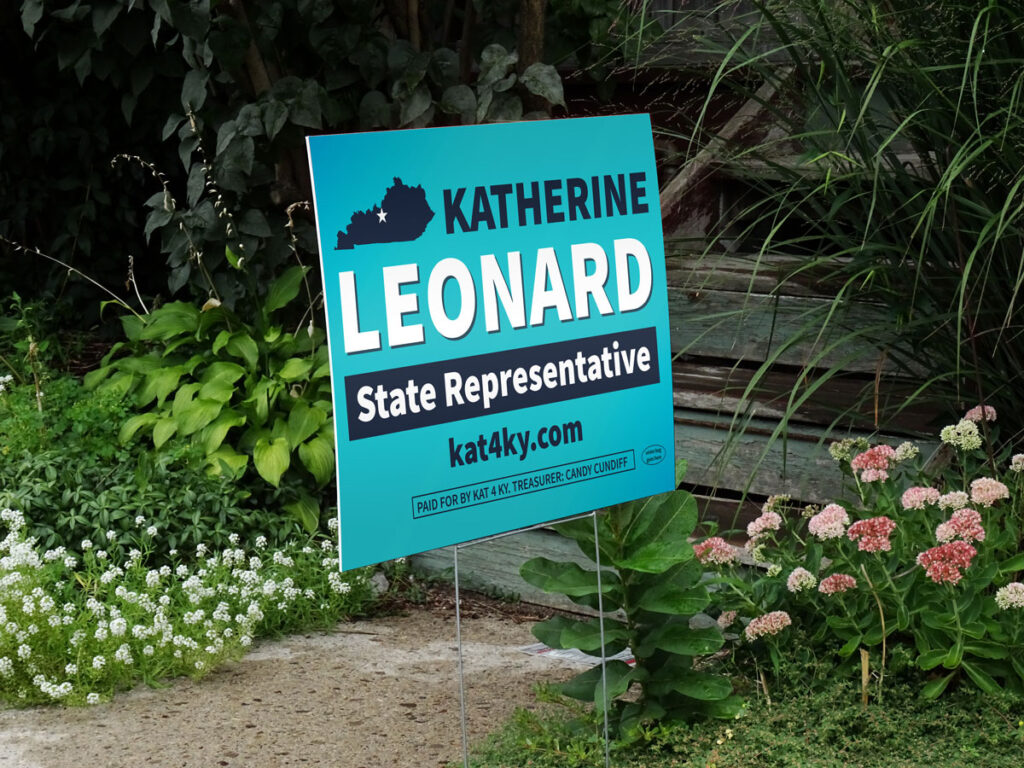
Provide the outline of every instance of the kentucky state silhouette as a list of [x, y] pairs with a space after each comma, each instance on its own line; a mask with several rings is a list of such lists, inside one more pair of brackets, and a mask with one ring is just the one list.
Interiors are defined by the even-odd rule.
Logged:
[[387, 189], [381, 203], [368, 210], [353, 213], [347, 229], [338, 231], [336, 250], [350, 249], [357, 245], [409, 241], [414, 240], [421, 236], [434, 214], [427, 203], [424, 189], [419, 185], [412, 187], [404, 184], [399, 177], [393, 177], [394, 184]]

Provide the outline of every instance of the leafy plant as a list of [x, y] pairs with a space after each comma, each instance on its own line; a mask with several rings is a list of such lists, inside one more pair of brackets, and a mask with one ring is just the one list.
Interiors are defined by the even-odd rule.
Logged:
[[[576, 648], [609, 656], [630, 648], [636, 663], [631, 665], [619, 660], [607, 661], [607, 694], [602, 681], [602, 667], [597, 665], [559, 688], [570, 697], [594, 702], [599, 711], [607, 710], [612, 731], [623, 739], [635, 737], [644, 722], [708, 715], [731, 718], [740, 708], [728, 678], [702, 668], [698, 661], [722, 647], [724, 640], [718, 625], [691, 626], [691, 619], [711, 602], [710, 594], [702, 583], [702, 569], [688, 540], [697, 523], [697, 505], [691, 494], [678, 490], [611, 507], [597, 517], [597, 535], [602, 571], [584, 569], [575, 563], [563, 563], [540, 557], [525, 562], [520, 570], [524, 580], [546, 591], [563, 593], [577, 603], [596, 610], [600, 594], [605, 612], [622, 611], [624, 618], [604, 617], [603, 639], [599, 620], [556, 616], [534, 626], [536, 638], [554, 648]], [[558, 525], [557, 531], [575, 540], [584, 554], [596, 561], [593, 521], [586, 518]], [[638, 688], [639, 698], [624, 698], [634, 685]]]
[[[944, 471], [916, 469], [917, 448], [913, 444], [868, 446], [850, 441], [832, 444], [831, 453], [843, 468], [857, 496], [824, 507], [799, 510], [788, 507], [785, 497], [770, 498], [761, 516], [748, 525], [752, 558], [760, 567], [741, 573], [724, 571], [721, 604], [747, 616], [785, 609], [816, 643], [858, 666], [873, 661], [881, 697], [886, 664], [896, 653], [905, 653], [923, 681], [922, 696], [935, 699], [956, 679], [971, 682], [987, 693], [1024, 691], [1024, 563], [1020, 512], [1024, 455], [1014, 457], [1002, 481], [991, 476], [994, 466], [1006, 466], [1008, 455], [993, 460], [985, 453], [979, 426], [995, 421], [995, 410], [979, 407], [968, 413], [970, 417], [941, 431], [950, 463]], [[704, 563], [728, 566], [736, 561], [721, 538], [714, 537], [694, 547]], [[756, 617], [744, 633], [750, 639]]]
[[311, 486], [322, 490], [333, 480], [335, 465], [329, 366], [323, 331], [310, 322], [290, 331], [281, 326], [281, 311], [300, 294], [306, 269], [291, 266], [269, 288], [255, 324], [250, 324], [224, 306], [211, 302], [200, 308], [186, 302], [172, 302], [144, 316], [127, 315], [122, 319], [128, 341], [114, 346], [104, 365], [86, 376], [86, 386], [127, 395], [139, 412], [123, 421], [119, 440], [125, 444], [138, 434], [148, 434], [159, 451], [175, 436], [191, 441], [204, 454], [209, 471], [237, 480], [252, 471], [274, 490], [259, 495], [261, 503], [279, 502], [309, 533], [319, 528], [320, 501], [304, 488]]
[[[981, 4], [951, 0], [925, 5], [904, 0], [882, 4], [860, 0], [826, 4], [810, 0], [757, 0], [744, 25], [731, 24], [730, 3], [722, 3], [721, 24], [708, 15], [697, 48], [719, 62], [705, 97], [692, 107], [694, 149], [712, 149], [715, 165], [745, 187], [745, 193], [725, 205], [719, 222], [697, 246], [710, 261], [721, 251], [752, 253], [758, 272], [780, 253], [795, 258], [778, 292], [785, 292], [789, 282], [811, 278], [832, 289], [836, 298], [808, 320], [801, 340], [818, 344], [829, 335], [840, 351], [881, 346], [885, 355], [877, 380], [868, 385], [876, 396], [909, 375], [911, 401], [940, 396], [951, 412], [972, 401], [993, 404], [1004, 414], [1007, 439], [1024, 428], [1016, 397], [1024, 365], [1020, 354], [1022, 269], [1020, 255], [1024, 239], [1024, 110], [1024, 47], [1019, 6], [999, 0]], [[757, 127], [727, 141], [717, 134], [718, 103], [747, 101], [761, 109]], [[837, 373], [816, 354], [790, 408]], [[848, 324], [843, 312], [853, 300], [871, 302], [881, 316], [877, 323]]]
[[174, 439], [157, 454], [139, 444], [120, 445], [117, 432], [130, 410], [122, 397], [114, 392], [88, 393], [75, 378], [61, 377], [49, 381], [40, 411], [32, 385], [5, 387], [0, 392], [0, 508], [20, 509], [29, 517], [29, 534], [45, 547], [80, 551], [84, 539], [104, 549], [112, 556], [124, 555], [133, 545], [139, 518], [160, 532], [147, 549], [155, 560], [167, 560], [171, 549], [193, 552], [197, 546], [226, 547], [232, 534], [248, 540], [267, 532], [277, 544], [298, 529], [286, 513], [254, 507], [248, 491], [229, 477], [207, 474], [203, 455], [186, 443]]

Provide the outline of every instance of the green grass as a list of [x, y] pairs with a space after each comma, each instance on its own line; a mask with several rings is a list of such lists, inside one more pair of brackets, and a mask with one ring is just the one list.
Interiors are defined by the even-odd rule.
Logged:
[[[1007, 696], [988, 696], [971, 691], [956, 691], [936, 702], [923, 702], [912, 687], [899, 685], [887, 686], [884, 704], [873, 703], [863, 710], [854, 683], [838, 682], [816, 692], [776, 693], [770, 709], [763, 699], [751, 701], [741, 717], [730, 722], [708, 721], [652, 727], [633, 747], [614, 746], [610, 763], [617, 768], [662, 768], [692, 766], [703, 768], [973, 768], [1020, 768], [1024, 763], [1024, 700]], [[604, 765], [598, 722], [590, 715], [585, 724], [572, 724], [573, 711], [548, 704], [536, 711], [520, 710], [470, 758], [473, 768], [579, 768]]]

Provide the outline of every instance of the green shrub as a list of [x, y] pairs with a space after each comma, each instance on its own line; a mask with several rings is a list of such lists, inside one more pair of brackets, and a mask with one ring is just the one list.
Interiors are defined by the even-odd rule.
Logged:
[[204, 458], [191, 446], [178, 440], [157, 454], [140, 444], [122, 446], [116, 437], [128, 410], [125, 400], [112, 392], [87, 392], [76, 380], [65, 377], [48, 382], [43, 411], [37, 410], [34, 387], [27, 385], [0, 392], [0, 506], [22, 510], [31, 520], [30, 533], [45, 547], [63, 546], [78, 552], [83, 538], [107, 549], [112, 555], [123, 556], [128, 548], [123, 536], [135, 532], [140, 517], [159, 531], [159, 543], [150, 545], [150, 556], [166, 561], [171, 549], [193, 552], [200, 543], [210, 547], [225, 547], [232, 532], [249, 540], [266, 533], [278, 544], [298, 529], [287, 513], [253, 508], [246, 489], [226, 477], [207, 473]]
[[[630, 647], [635, 661], [632, 666], [621, 660], [606, 661], [606, 686], [602, 679], [602, 668], [599, 664], [559, 687], [567, 696], [595, 703], [599, 711], [608, 711], [610, 732], [624, 739], [637, 738], [644, 724], [665, 719], [685, 719], [702, 716], [733, 717], [741, 705], [728, 678], [702, 668], [696, 662], [720, 649], [725, 641], [718, 625], [692, 627], [690, 619], [712, 600], [702, 581], [702, 570], [688, 541], [697, 523], [697, 506], [692, 494], [678, 490], [610, 507], [596, 519], [602, 571], [584, 569], [575, 563], [562, 563], [539, 557], [525, 562], [520, 570], [524, 580], [546, 591], [563, 593], [577, 603], [596, 610], [600, 595], [604, 612], [623, 611], [624, 619], [605, 617], [602, 628], [598, 619], [578, 620], [558, 615], [536, 625], [533, 631], [537, 638], [552, 648], [575, 648], [609, 657]], [[559, 532], [575, 540], [586, 557], [596, 561], [594, 520], [584, 518], [555, 526]], [[640, 697], [626, 697], [634, 685]], [[677, 476], [685, 465], [679, 464]]]

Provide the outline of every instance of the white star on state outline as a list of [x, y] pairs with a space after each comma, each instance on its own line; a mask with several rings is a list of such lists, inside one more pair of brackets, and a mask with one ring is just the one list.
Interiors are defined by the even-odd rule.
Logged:
[[377, 213], [379, 223], [386, 223], [387, 212], [382, 209]]

